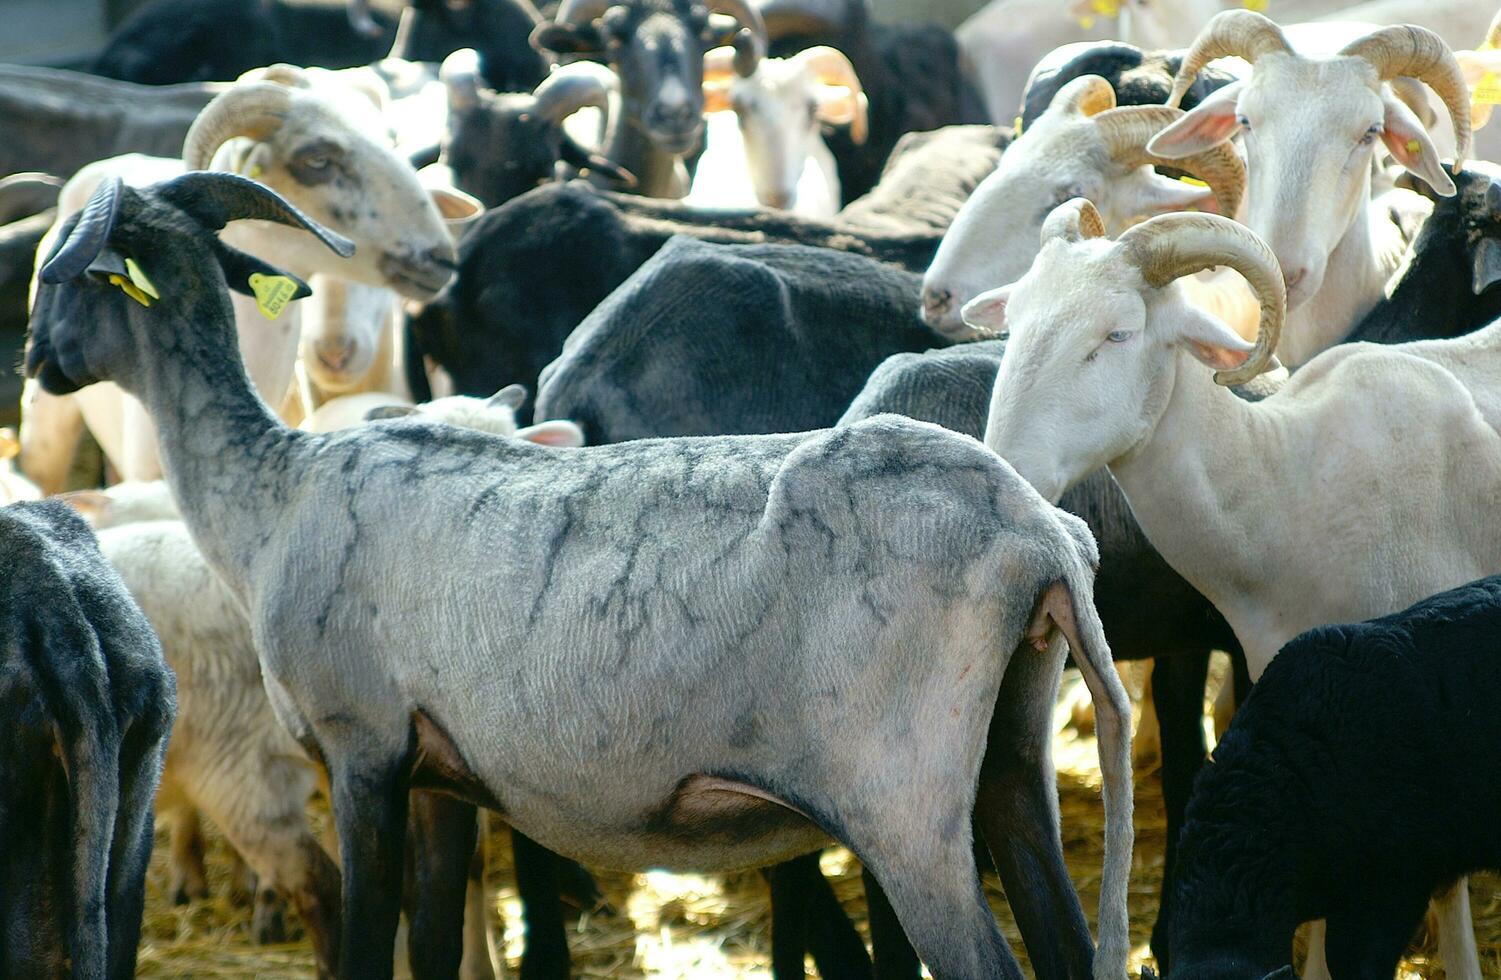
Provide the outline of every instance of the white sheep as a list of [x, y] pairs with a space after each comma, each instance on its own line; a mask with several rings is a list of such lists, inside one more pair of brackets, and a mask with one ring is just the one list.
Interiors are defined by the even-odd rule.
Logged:
[[[455, 254], [446, 220], [478, 212], [478, 202], [450, 188], [424, 188], [410, 164], [391, 149], [378, 95], [367, 86], [348, 84], [344, 73], [306, 71], [281, 65], [249, 73], [209, 104], [190, 129], [181, 161], [132, 154], [90, 164], [73, 177], [60, 194], [57, 223], [39, 248], [39, 261], [46, 257], [58, 229], [109, 174], [141, 185], [212, 165], [248, 173], [355, 240], [361, 249], [354, 262], [337, 262], [304, 232], [262, 222], [239, 225], [226, 232], [226, 239], [254, 256], [271, 258], [300, 278], [321, 271], [388, 287], [415, 298], [428, 299], [451, 277]], [[123, 480], [147, 480], [161, 477], [152, 428], [139, 405], [108, 384], [62, 399], [28, 384], [23, 394], [21, 469], [47, 493], [61, 490], [79, 435], [86, 424]], [[296, 303], [270, 323], [251, 295], [234, 296], [241, 351], [257, 389], [278, 406], [292, 379], [300, 328]], [[251, 294], [250, 283], [236, 280], [231, 286]]]
[[713, 49], [703, 57], [706, 124], [705, 146], [686, 202], [699, 207], [752, 208], [761, 205], [793, 211], [810, 217], [832, 217], [843, 204], [836, 163], [819, 130], [823, 124], [848, 126], [853, 143], [863, 144], [868, 130], [867, 101], [852, 65], [842, 52], [822, 45], [783, 59], [762, 59], [748, 78], [734, 71], [735, 51], [727, 47]]
[[[1275, 394], [1255, 404], [1225, 389], [1254, 377], [1268, 364], [1282, 326], [1285, 290], [1278, 262], [1266, 244], [1241, 225], [1211, 215], [1169, 215], [1150, 220], [1110, 242], [1094, 207], [1077, 200], [1053, 212], [1037, 262], [1021, 281], [973, 300], [964, 314], [984, 326], [1003, 322], [1011, 335], [994, 390], [985, 440], [1050, 500], [1102, 464], [1108, 466], [1155, 549], [1223, 613], [1244, 648], [1253, 680], [1287, 641], [1312, 626], [1377, 617], [1501, 567], [1501, 529], [1493, 516], [1501, 491], [1501, 323], [1456, 339], [1392, 345], [1342, 344], [1312, 359]], [[1211, 265], [1228, 265], [1244, 275], [1261, 300], [1261, 330], [1255, 344], [1243, 340], [1218, 319], [1188, 305], [1175, 280]], [[1441, 903], [1441, 950], [1450, 976], [1479, 979], [1466, 890], [1460, 886]], [[1327, 976], [1319, 943], [1306, 976]]]

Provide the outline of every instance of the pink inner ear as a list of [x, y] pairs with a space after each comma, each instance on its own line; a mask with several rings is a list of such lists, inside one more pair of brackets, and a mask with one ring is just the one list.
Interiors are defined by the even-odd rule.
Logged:
[[1010, 295], [1003, 294], [998, 296], [980, 297], [972, 301], [964, 307], [962, 313], [966, 322], [992, 328], [998, 328], [1004, 325], [1006, 306]]
[[1234, 101], [1205, 102], [1159, 133], [1148, 143], [1147, 152], [1171, 159], [1179, 158], [1202, 152], [1229, 139], [1238, 129]]
[[1193, 352], [1200, 361], [1218, 370], [1227, 370], [1240, 366], [1249, 358], [1249, 352], [1236, 351], [1228, 348], [1191, 340], [1190, 344]]

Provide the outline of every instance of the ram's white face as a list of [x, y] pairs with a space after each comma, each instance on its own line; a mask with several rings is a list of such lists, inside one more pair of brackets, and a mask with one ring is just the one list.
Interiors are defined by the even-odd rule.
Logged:
[[350, 282], [336, 277], [319, 275], [309, 282], [314, 294], [302, 303], [301, 358], [311, 380], [325, 393], [338, 394], [349, 392], [370, 373], [378, 355], [390, 355], [399, 300], [389, 289]]
[[755, 75], [748, 79], [736, 78], [732, 84], [731, 99], [743, 136], [751, 178], [758, 200], [767, 206], [789, 209], [796, 205], [797, 187], [814, 141], [819, 139], [816, 84], [791, 61], [769, 58], [760, 64]]
[[1322, 287], [1329, 259], [1368, 201], [1370, 164], [1378, 143], [1384, 143], [1396, 159], [1441, 194], [1453, 194], [1453, 184], [1440, 167], [1437, 149], [1420, 121], [1380, 81], [1368, 61], [1353, 57], [1314, 59], [1273, 52], [1258, 59], [1249, 80], [1223, 88], [1154, 138], [1148, 150], [1172, 158], [1193, 154], [1242, 133], [1249, 174], [1245, 222], [1272, 247], [1287, 281], [1289, 310], [1307, 302]]
[[277, 259], [285, 266], [303, 274], [323, 272], [389, 288], [414, 299], [428, 300], [452, 278], [456, 253], [433, 192], [423, 186], [411, 164], [394, 152], [384, 120], [367, 101], [362, 108], [359, 99], [331, 101], [324, 92], [295, 90], [295, 103], [283, 124], [267, 141], [239, 147], [234, 168], [266, 184], [315, 220], [355, 241], [357, 252], [351, 260], [340, 259], [299, 231], [267, 225], [264, 230], [276, 239]]
[[1007, 148], [996, 171], [983, 180], [960, 210], [945, 235], [924, 278], [921, 316], [930, 327], [957, 340], [973, 337], [960, 315], [965, 304], [983, 292], [1014, 281], [1024, 274], [1038, 254], [1040, 230], [1047, 215], [1062, 202], [1081, 196], [1095, 204], [1111, 233], [1121, 231], [1131, 220], [1188, 207], [1211, 208], [1214, 197], [1208, 189], [1160, 176], [1147, 166], [1129, 169], [1112, 162], [1098, 128], [1091, 118], [1060, 106], [1066, 85], [1052, 107]]
[[1046, 241], [1029, 273], [1013, 285], [981, 295], [966, 306], [964, 318], [984, 328], [1003, 324], [1008, 340], [993, 394], [984, 441], [1052, 502], [1089, 473], [1132, 451], [1157, 425], [1172, 392], [1176, 354], [1181, 348], [1222, 367], [1227, 348], [1241, 356], [1252, 347], [1221, 322], [1188, 306], [1173, 283], [1162, 289], [1147, 287], [1139, 271], [1116, 243], [1105, 239], [1055, 240]]

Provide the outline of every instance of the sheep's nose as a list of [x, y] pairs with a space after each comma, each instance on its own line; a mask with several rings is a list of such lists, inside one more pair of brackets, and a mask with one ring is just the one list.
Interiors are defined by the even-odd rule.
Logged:
[[768, 194], [764, 203], [768, 206], [773, 208], [786, 210], [792, 207], [794, 203], [793, 195], [786, 192], [779, 191]]
[[925, 287], [922, 294], [922, 316], [930, 325], [942, 320], [948, 315], [953, 305], [953, 297], [950, 290], [931, 287]]
[[314, 343], [314, 350], [318, 360], [330, 370], [336, 372], [343, 371], [351, 362], [357, 345], [353, 339], [341, 337], [330, 339], [320, 339]]

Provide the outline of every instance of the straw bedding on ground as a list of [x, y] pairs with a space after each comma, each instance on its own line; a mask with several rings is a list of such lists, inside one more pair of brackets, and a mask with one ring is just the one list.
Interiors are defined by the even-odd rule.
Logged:
[[[605, 873], [598, 875], [611, 909], [580, 916], [570, 935], [575, 974], [580, 979], [649, 977], [711, 979], [769, 977], [769, 912], [767, 890], [758, 873], [745, 873], [725, 878]], [[160, 834], [151, 869], [139, 969], [142, 977], [192, 977], [218, 980], [312, 976], [311, 950], [304, 940], [276, 946], [257, 946], [250, 940], [250, 910], [229, 901], [228, 851], [210, 827], [209, 868], [213, 897], [186, 907], [172, 907], [166, 891], [165, 840]], [[1069, 867], [1091, 921], [1097, 910], [1103, 817], [1098, 793], [1099, 777], [1093, 739], [1066, 728], [1056, 739], [1064, 843]], [[1137, 778], [1136, 850], [1130, 896], [1136, 967], [1144, 960], [1161, 873], [1165, 828], [1155, 775], [1145, 770]], [[504, 935], [504, 954], [513, 976], [520, 951], [520, 920], [507, 836], [496, 822], [489, 838], [486, 882], [497, 935]], [[1472, 880], [1472, 901], [1485, 976], [1501, 978], [1501, 879], [1487, 876]], [[843, 851], [835, 848], [824, 855], [824, 871], [832, 877], [839, 898], [863, 932], [867, 925], [858, 865]], [[1399, 980], [1443, 980], [1426, 939], [1405, 965]], [[1026, 966], [1024, 952], [998, 886], [992, 879], [986, 887], [1002, 926]], [[327, 821], [326, 811], [315, 806], [315, 821]]]

